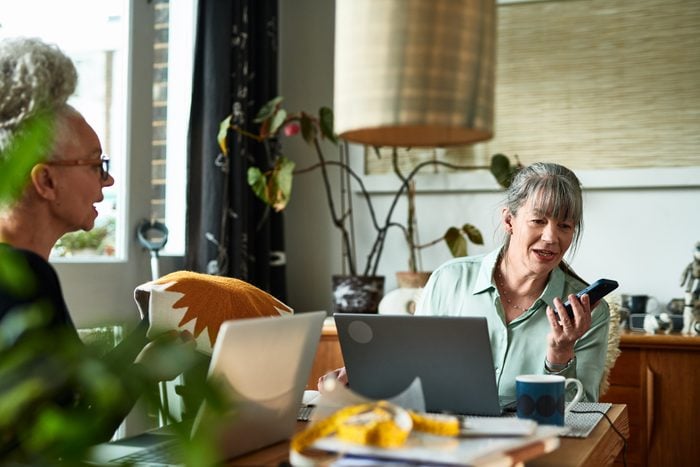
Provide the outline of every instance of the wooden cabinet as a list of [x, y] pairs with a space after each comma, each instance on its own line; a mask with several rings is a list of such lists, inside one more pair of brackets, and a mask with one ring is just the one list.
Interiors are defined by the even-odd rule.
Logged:
[[[700, 337], [676, 334], [652, 335], [626, 331], [621, 337], [620, 347], [621, 353], [611, 373], [609, 390], [601, 397], [601, 401], [627, 404], [630, 428], [630, 435], [627, 453], [627, 466], [675, 466], [700, 465], [700, 442], [697, 437], [697, 431], [700, 424]], [[618, 457], [618, 462], [622, 463], [622, 458]]]
[[332, 323], [323, 327], [321, 338], [317, 350], [310, 377], [307, 384], [307, 389], [317, 390], [317, 379], [328, 372], [344, 366], [340, 347], [337, 335], [337, 331], [334, 324]]

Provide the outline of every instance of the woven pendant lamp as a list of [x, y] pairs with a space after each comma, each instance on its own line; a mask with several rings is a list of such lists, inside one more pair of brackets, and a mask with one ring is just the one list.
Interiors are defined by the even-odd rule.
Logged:
[[343, 139], [372, 146], [431, 147], [462, 145], [490, 139], [493, 135], [494, 68], [495, 56], [495, 0], [336, 0], [334, 95], [335, 130]]

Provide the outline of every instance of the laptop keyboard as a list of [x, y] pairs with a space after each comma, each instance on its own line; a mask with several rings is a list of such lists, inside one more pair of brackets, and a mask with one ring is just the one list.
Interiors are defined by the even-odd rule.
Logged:
[[182, 460], [182, 452], [180, 444], [175, 440], [169, 440], [144, 449], [134, 453], [113, 459], [109, 462], [144, 464], [142, 463], [153, 464], [172, 465]]
[[310, 417], [315, 406], [311, 405], [302, 405], [299, 409], [297, 416], [297, 420], [300, 421], [310, 421]]

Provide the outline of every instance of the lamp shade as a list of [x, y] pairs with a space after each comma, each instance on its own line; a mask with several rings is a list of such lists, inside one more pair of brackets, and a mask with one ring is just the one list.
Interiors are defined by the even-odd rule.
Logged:
[[376, 146], [415, 147], [433, 147], [461, 145], [487, 140], [493, 136], [494, 67], [495, 57], [495, 0], [336, 0], [334, 94], [335, 131], [343, 138], [349, 141]]

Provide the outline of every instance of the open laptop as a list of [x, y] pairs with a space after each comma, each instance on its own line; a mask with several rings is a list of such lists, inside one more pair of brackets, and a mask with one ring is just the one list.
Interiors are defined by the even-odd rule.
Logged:
[[[227, 321], [222, 324], [214, 346], [208, 373], [209, 378], [223, 379], [227, 397], [233, 402], [233, 410], [217, 420], [218, 436], [215, 443], [219, 448], [219, 462], [291, 438], [294, 432], [299, 408], [311, 370], [326, 312], [303, 313], [289, 316], [243, 319]], [[128, 461], [136, 464], [161, 465], [180, 465], [176, 459], [159, 458], [161, 448], [176, 443], [166, 430], [160, 429], [130, 438], [98, 445], [92, 450], [90, 461], [105, 464], [118, 464]], [[191, 426], [193, 434], [211, 420], [211, 409], [204, 403]]]
[[370, 398], [377, 399], [389, 398], [405, 390], [416, 377], [420, 377], [425, 398], [426, 410], [430, 412], [444, 412], [467, 415], [496, 416], [502, 414], [506, 402], [500, 403], [486, 319], [482, 317], [457, 317], [382, 315], [335, 313], [334, 316], [343, 358], [348, 376], [349, 386], [353, 391]]

